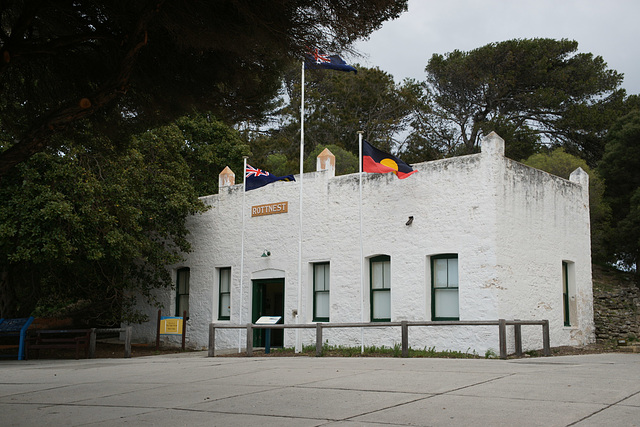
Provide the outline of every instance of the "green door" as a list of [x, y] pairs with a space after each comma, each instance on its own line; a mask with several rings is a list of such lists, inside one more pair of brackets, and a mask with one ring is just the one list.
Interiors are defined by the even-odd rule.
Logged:
[[[278, 322], [283, 324], [284, 314], [284, 279], [262, 279], [253, 281], [252, 314], [252, 323], [254, 323], [262, 316], [280, 316], [282, 319]], [[271, 347], [283, 347], [283, 329], [271, 330]], [[266, 330], [262, 329], [254, 329], [253, 343], [254, 347], [264, 347]]]

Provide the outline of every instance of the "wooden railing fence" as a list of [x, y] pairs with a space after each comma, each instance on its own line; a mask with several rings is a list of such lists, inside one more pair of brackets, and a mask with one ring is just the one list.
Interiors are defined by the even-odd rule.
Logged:
[[90, 337], [89, 352], [89, 358], [93, 358], [95, 355], [96, 341], [98, 333], [112, 333], [116, 332], [118, 333], [125, 332], [124, 353], [124, 358], [131, 358], [131, 348], [132, 326], [127, 326], [122, 328], [108, 328], [102, 329], [92, 328]]
[[408, 357], [409, 341], [409, 327], [418, 327], [459, 326], [497, 326], [499, 339], [499, 355], [501, 359], [507, 359], [507, 326], [514, 326], [515, 355], [519, 357], [523, 356], [522, 345], [522, 326], [534, 326], [538, 325], [542, 327], [543, 351], [544, 356], [550, 356], [549, 320], [509, 320], [501, 319], [493, 321], [409, 321], [377, 323], [326, 323], [259, 325], [249, 323], [245, 325], [211, 323], [209, 329], [209, 344], [208, 357], [215, 357], [215, 334], [217, 329], [246, 329], [246, 355], [249, 357], [253, 355], [253, 329], [316, 329], [316, 356], [322, 355], [323, 344], [322, 339], [323, 329], [332, 328], [339, 328], [400, 327], [401, 335], [401, 345], [402, 357]]

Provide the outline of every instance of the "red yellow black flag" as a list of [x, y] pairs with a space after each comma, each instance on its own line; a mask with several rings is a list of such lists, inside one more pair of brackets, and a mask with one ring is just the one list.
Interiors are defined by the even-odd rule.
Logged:
[[393, 155], [384, 152], [374, 147], [363, 139], [362, 144], [362, 152], [363, 156], [362, 163], [364, 172], [375, 173], [387, 173], [392, 172], [396, 174], [399, 179], [403, 179], [416, 172], [413, 168]]

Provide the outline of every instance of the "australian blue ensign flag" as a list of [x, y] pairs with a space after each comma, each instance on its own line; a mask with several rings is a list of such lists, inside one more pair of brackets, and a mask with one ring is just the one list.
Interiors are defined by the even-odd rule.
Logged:
[[357, 69], [349, 65], [341, 58], [337, 55], [327, 55], [320, 53], [318, 49], [310, 51], [305, 57], [305, 69], [329, 69], [347, 72], [354, 71], [352, 72], [357, 73]]
[[256, 189], [277, 181], [295, 181], [294, 176], [292, 175], [282, 176], [278, 177], [266, 171], [261, 170], [253, 167], [247, 164], [245, 173], [246, 181], [245, 191]]

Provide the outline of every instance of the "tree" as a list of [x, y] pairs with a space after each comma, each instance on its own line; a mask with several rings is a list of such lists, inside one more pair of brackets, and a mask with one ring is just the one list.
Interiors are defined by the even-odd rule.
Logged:
[[210, 111], [225, 121], [232, 122], [249, 118], [259, 120], [279, 86], [282, 69], [294, 58], [301, 58], [309, 46], [334, 51], [349, 49], [354, 41], [367, 36], [386, 20], [395, 18], [407, 8], [407, 0], [282, 0], [257, 2], [249, 0], [188, 0], [165, 1], [134, 0], [123, 2], [78, 0], [71, 2], [4, 0], [0, 12], [0, 132], [7, 134], [0, 157], [0, 177], [7, 176], [12, 167], [55, 143], [56, 135], [62, 140], [87, 127], [108, 134], [136, 125], [143, 130], [168, 122], [190, 110]]
[[106, 137], [98, 135], [77, 135], [78, 145], [67, 141], [62, 152], [41, 152], [17, 166], [14, 173], [6, 177], [0, 190], [0, 317], [29, 316], [36, 307], [58, 307], [76, 304], [84, 308], [83, 320], [106, 324], [113, 322], [143, 320], [135, 310], [135, 294], [152, 301], [152, 289], [173, 285], [165, 265], [177, 262], [188, 249], [186, 217], [206, 209], [199, 200], [190, 179], [190, 169], [183, 155], [185, 142], [182, 131], [174, 124], [132, 137], [126, 147], [113, 145]]
[[612, 233], [609, 250], [613, 260], [621, 260], [628, 268], [636, 268], [640, 257], [640, 210], [640, 155], [640, 110], [635, 110], [617, 121], [608, 133], [605, 153], [598, 168], [606, 183], [605, 197], [612, 209]]
[[535, 154], [525, 160], [524, 164], [550, 173], [568, 180], [571, 173], [579, 167], [583, 169], [589, 176], [589, 199], [591, 230], [591, 247], [592, 259], [596, 262], [603, 262], [607, 260], [606, 242], [610, 233], [611, 208], [604, 199], [605, 183], [597, 171], [590, 168], [583, 159], [565, 152], [563, 148], [558, 148], [548, 153], [541, 153]]
[[182, 149], [182, 155], [189, 166], [191, 182], [198, 196], [214, 194], [218, 192], [218, 174], [227, 166], [236, 171], [241, 171], [243, 166], [243, 156], [250, 153], [248, 144], [242, 140], [239, 132], [225, 125], [220, 121], [209, 115], [194, 113], [181, 117], [176, 121], [176, 125], [182, 132], [185, 143]]
[[[364, 131], [364, 138], [384, 150], [389, 151], [399, 145], [395, 138], [407, 127], [409, 118], [417, 98], [416, 86], [396, 84], [392, 76], [378, 68], [366, 68], [354, 63], [358, 73], [323, 70], [309, 70], [305, 72], [305, 155], [306, 159], [320, 146], [330, 145], [343, 148], [353, 153], [358, 153], [358, 131]], [[257, 138], [252, 143], [252, 150], [260, 159], [276, 153], [287, 155], [288, 163], [294, 166], [299, 163], [300, 117], [300, 71], [299, 66], [286, 73], [285, 85], [288, 103], [278, 111], [277, 121], [278, 127], [271, 129], [267, 137]]]
[[[409, 115], [414, 105], [415, 93], [405, 87], [394, 82], [393, 76], [377, 68], [368, 68], [357, 65], [358, 73], [342, 73], [311, 70], [307, 71], [307, 86], [305, 90], [305, 146], [308, 140], [310, 149], [322, 144], [338, 145], [352, 152], [358, 152], [357, 131], [363, 131], [364, 139], [373, 142], [382, 149], [389, 151], [397, 145], [394, 138], [407, 127]], [[293, 111], [299, 111], [299, 97], [293, 97]]]
[[607, 68], [603, 58], [587, 53], [577, 53], [578, 43], [574, 41], [545, 39], [517, 39], [496, 43], [492, 43], [468, 52], [456, 50], [445, 55], [433, 54], [426, 68], [427, 78], [423, 85], [422, 103], [415, 113], [413, 125], [414, 133], [410, 139], [416, 147], [410, 149], [415, 153], [423, 152], [429, 156], [449, 156], [477, 152], [481, 138], [495, 129], [507, 142], [506, 155], [518, 160], [525, 158], [536, 152], [541, 145], [562, 146], [570, 153], [578, 155], [593, 166], [602, 155], [604, 148], [603, 138], [609, 126], [625, 107], [625, 92], [621, 89], [622, 75]]

